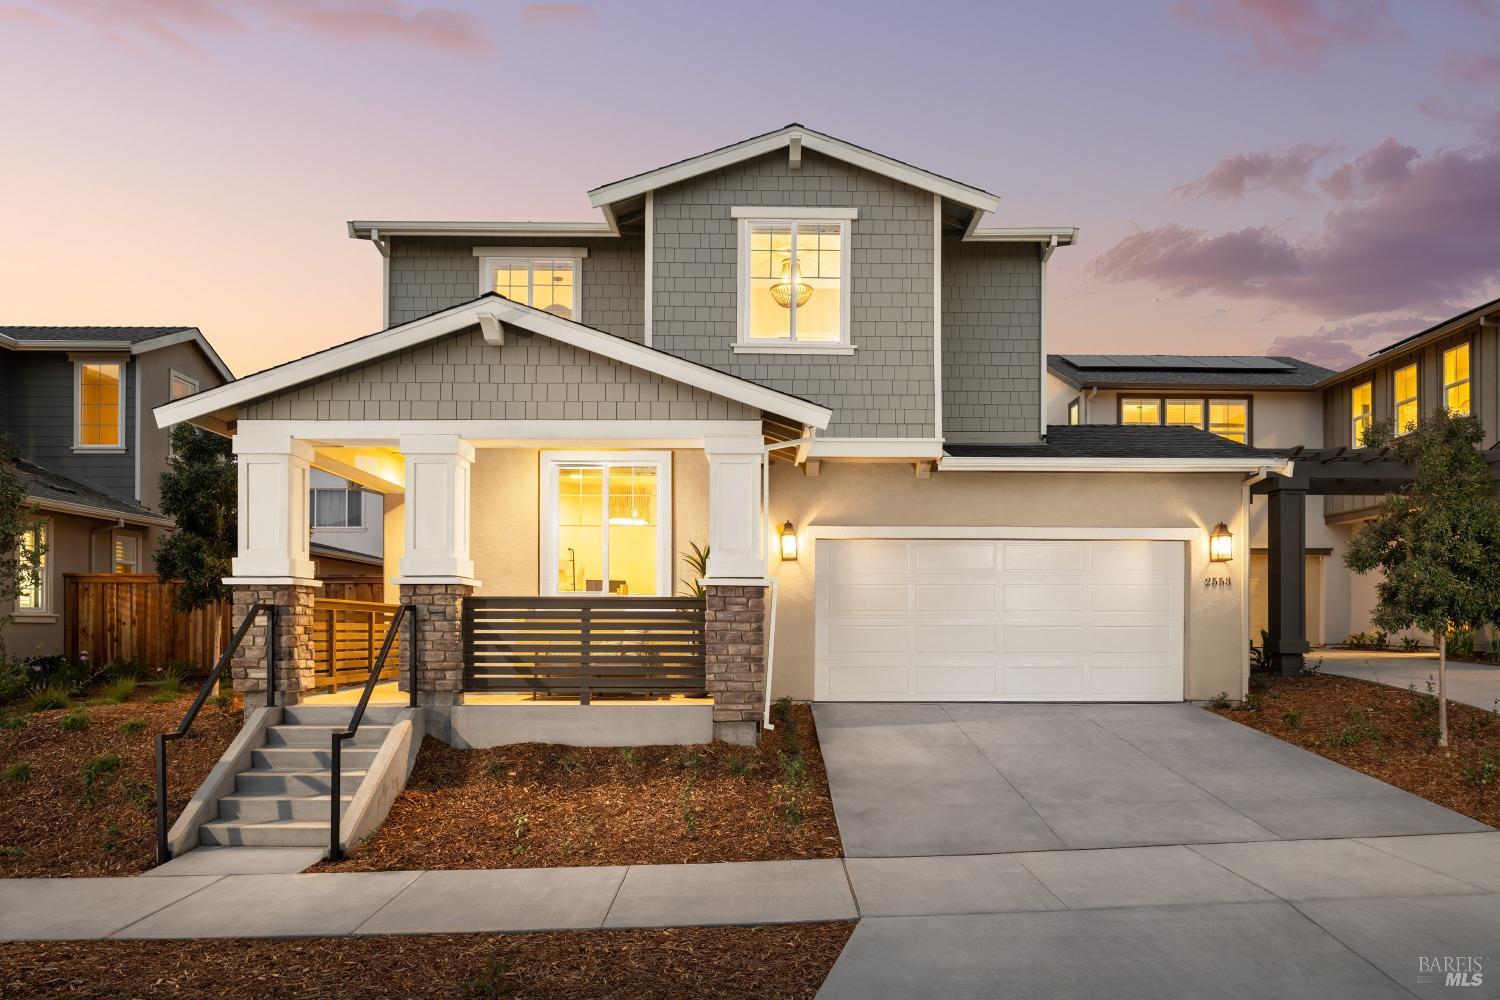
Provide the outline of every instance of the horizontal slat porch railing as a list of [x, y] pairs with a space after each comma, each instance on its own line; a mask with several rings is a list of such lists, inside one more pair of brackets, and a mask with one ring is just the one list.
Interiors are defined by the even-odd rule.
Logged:
[[469, 597], [463, 603], [462, 633], [465, 656], [465, 690], [483, 692], [529, 692], [541, 695], [572, 696], [587, 705], [594, 694], [664, 695], [705, 692], [704, 599], [575, 595], [550, 597]]
[[[315, 598], [313, 609], [314, 686], [334, 688], [366, 682], [388, 630], [390, 621], [400, 605], [370, 602]], [[381, 680], [393, 680], [399, 676], [399, 636], [396, 649], [382, 672]]]

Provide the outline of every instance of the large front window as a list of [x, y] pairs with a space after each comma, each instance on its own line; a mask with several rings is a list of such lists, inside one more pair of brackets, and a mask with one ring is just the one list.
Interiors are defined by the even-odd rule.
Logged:
[[1125, 425], [1148, 426], [1176, 426], [1206, 429], [1222, 437], [1241, 443], [1249, 443], [1250, 417], [1250, 401], [1246, 398], [1219, 399], [1199, 397], [1121, 397], [1119, 401], [1119, 422]]
[[75, 446], [82, 448], [122, 448], [124, 438], [124, 363], [112, 362], [79, 362], [76, 367]]
[[1444, 405], [1452, 413], [1458, 415], [1469, 415], [1472, 411], [1470, 378], [1470, 348], [1468, 343], [1462, 343], [1443, 352]]
[[1397, 433], [1407, 433], [1417, 426], [1420, 412], [1419, 397], [1418, 365], [1412, 364], [1395, 371], [1393, 381], [1395, 408], [1395, 428]]
[[495, 292], [513, 301], [534, 307], [567, 319], [579, 320], [578, 299], [579, 257], [512, 256], [514, 257], [485, 257], [486, 290]]
[[739, 345], [750, 348], [824, 349], [848, 346], [849, 219], [806, 219], [741, 218], [740, 292], [741, 308]]
[[672, 593], [670, 558], [670, 456], [665, 453], [546, 453], [543, 457], [544, 495], [544, 540], [543, 593], [589, 593], [624, 595], [664, 595]]
[[1351, 439], [1355, 447], [1363, 447], [1373, 424], [1373, 409], [1372, 404], [1373, 388], [1372, 383], [1366, 382], [1351, 388]]

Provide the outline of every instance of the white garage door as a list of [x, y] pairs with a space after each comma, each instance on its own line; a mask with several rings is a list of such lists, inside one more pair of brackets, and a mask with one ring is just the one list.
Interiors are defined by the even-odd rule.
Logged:
[[817, 698], [826, 700], [1119, 701], [1181, 700], [1183, 687], [1184, 542], [1143, 540], [824, 540], [816, 548]]

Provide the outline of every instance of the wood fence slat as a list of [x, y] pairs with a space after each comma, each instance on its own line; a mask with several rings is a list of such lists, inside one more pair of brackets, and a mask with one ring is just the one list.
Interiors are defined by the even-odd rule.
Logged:
[[227, 644], [229, 627], [227, 603], [223, 601], [180, 616], [171, 607], [181, 583], [162, 579], [152, 574], [65, 573], [64, 646], [69, 655], [82, 656], [101, 666], [117, 659], [133, 659], [154, 670], [176, 661], [200, 670], [211, 669], [217, 652]]

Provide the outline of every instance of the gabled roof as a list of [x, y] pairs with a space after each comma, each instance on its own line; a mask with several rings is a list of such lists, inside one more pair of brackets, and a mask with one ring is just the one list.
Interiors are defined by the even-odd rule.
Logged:
[[112, 350], [139, 354], [185, 342], [194, 342], [204, 356], [226, 381], [233, 380], [233, 374], [198, 328], [189, 326], [0, 326], [0, 348], [30, 351], [57, 350], [84, 351], [105, 351]]
[[1369, 369], [1385, 361], [1395, 352], [1417, 346], [1428, 341], [1439, 339], [1457, 331], [1473, 321], [1492, 322], [1491, 314], [1500, 315], [1500, 298], [1476, 306], [1418, 332], [1396, 341], [1372, 353], [1368, 359], [1340, 372], [1332, 373], [1322, 381], [1325, 386], [1343, 378]]
[[795, 122], [779, 129], [594, 188], [589, 193], [592, 206], [601, 208], [642, 195], [647, 192], [775, 151], [795, 146], [832, 157], [912, 186], [935, 193], [980, 212], [995, 211], [999, 198], [988, 192], [811, 129]]
[[1048, 370], [1076, 388], [1096, 387], [1183, 389], [1187, 388], [1220, 389], [1227, 388], [1309, 390], [1332, 374], [1331, 370], [1288, 356], [1114, 355], [1048, 355]]
[[416, 320], [367, 335], [208, 390], [154, 408], [158, 427], [213, 417], [217, 413], [363, 364], [476, 325], [492, 316], [500, 322], [744, 404], [792, 418], [821, 429], [826, 427], [833, 413], [826, 407], [555, 315], [490, 293]]
[[41, 509], [106, 518], [119, 518], [138, 523], [170, 525], [172, 520], [132, 501], [113, 496], [73, 479], [25, 460], [17, 459], [12, 464], [28, 502]]

